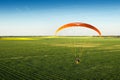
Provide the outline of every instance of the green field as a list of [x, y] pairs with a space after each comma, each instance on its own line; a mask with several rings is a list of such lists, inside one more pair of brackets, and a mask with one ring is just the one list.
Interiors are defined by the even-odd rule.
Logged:
[[[120, 80], [120, 38], [104, 37], [106, 38], [100, 37], [30, 37], [28, 38], [18, 38], [14, 39], [6, 38], [8, 39], [2, 38], [0, 40], [0, 80]], [[80, 57], [80, 61], [81, 60], [79, 64], [76, 64], [75, 61], [76, 55]]]

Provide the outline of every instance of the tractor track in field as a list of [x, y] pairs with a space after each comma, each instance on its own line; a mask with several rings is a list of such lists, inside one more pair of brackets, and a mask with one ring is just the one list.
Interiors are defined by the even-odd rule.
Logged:
[[[32, 76], [30, 76], [26, 74], [22, 71], [18, 71], [13, 68], [6, 66], [4, 65], [6, 64], [0, 64], [0, 77], [3, 77], [5, 80], [6, 73], [8, 77], [9, 75], [9, 79], [11, 80], [15, 80], [18, 79], [22, 80], [26, 79], [24, 80], [36, 80], [43, 79], [47, 80], [55, 78], [56, 79], [60, 80], [64, 80], [65, 79], [61, 77], [60, 74], [55, 74], [57, 73], [53, 74], [53, 73], [48, 74], [42, 73], [43, 74], [38, 73], [40, 74], [34, 73], [32, 73]], [[29, 64], [28, 65], [30, 66], [27, 66], [31, 68], [30, 65], [31, 66], [35, 67], [33, 65]], [[39, 68], [37, 67], [35, 68], [39, 70]]]
[[[26, 57], [22, 56], [14, 57], [4, 58], [0, 58], [0, 60], [11, 60], [24, 59], [36, 58], [45, 57], [52, 57], [57, 55], [44, 55], [42, 56], [24, 56]], [[70, 55], [68, 54], [61, 54], [64, 55]]]

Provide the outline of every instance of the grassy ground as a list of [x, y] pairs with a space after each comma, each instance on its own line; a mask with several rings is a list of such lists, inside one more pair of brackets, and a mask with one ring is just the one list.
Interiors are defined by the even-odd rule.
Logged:
[[[27, 38], [23, 37], [25, 38], [6, 38], [1, 38], [0, 41], [0, 80], [120, 80], [120, 38], [114, 38], [110, 37], [108, 38], [88, 37], [60, 37], [54, 38], [56, 37], [35, 37]], [[80, 56], [80, 60], [81, 60], [79, 64], [76, 64], [75, 61], [75, 55]]]

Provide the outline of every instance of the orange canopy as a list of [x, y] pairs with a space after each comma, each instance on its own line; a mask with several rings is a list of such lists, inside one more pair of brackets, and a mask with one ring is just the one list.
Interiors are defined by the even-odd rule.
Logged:
[[55, 34], [57, 35], [58, 32], [66, 28], [73, 27], [84, 27], [89, 28], [95, 31], [99, 34], [100, 37], [101, 35], [101, 33], [96, 27], [86, 23], [78, 22], [72, 22], [74, 23], [69, 23], [62, 26], [57, 29]]

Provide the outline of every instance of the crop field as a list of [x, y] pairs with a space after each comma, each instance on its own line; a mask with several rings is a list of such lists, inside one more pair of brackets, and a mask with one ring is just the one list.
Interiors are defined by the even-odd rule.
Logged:
[[[120, 38], [106, 37], [10, 37], [0, 38], [0, 80], [120, 80]], [[77, 64], [75, 62], [76, 57], [79, 57], [81, 63]]]

